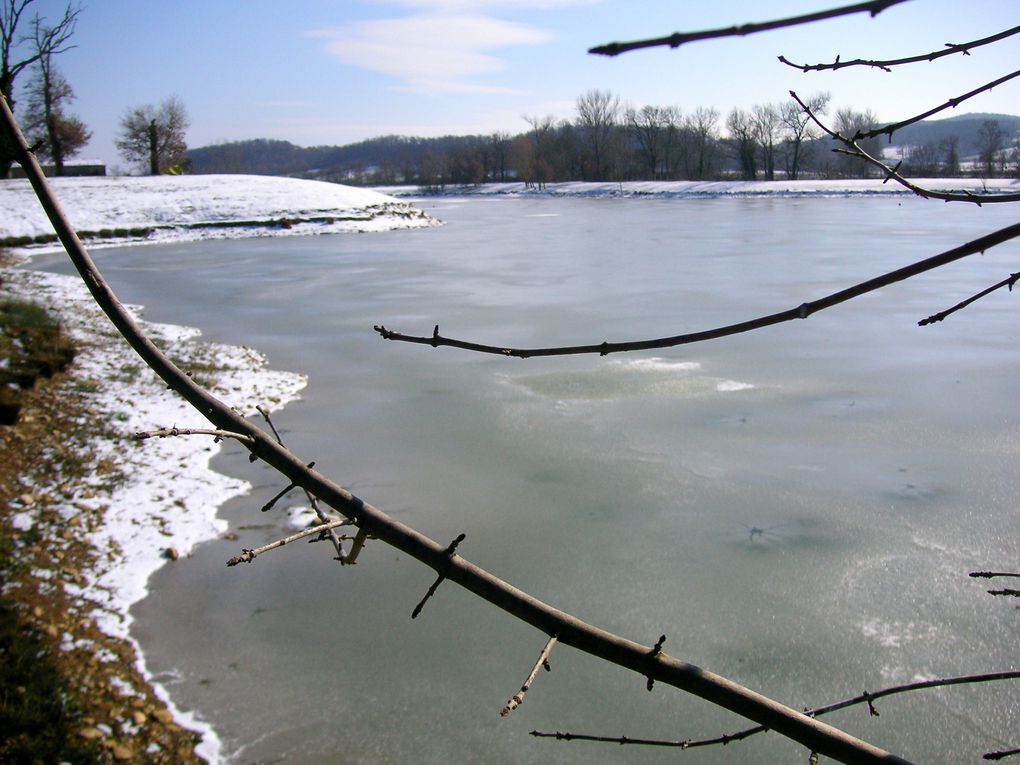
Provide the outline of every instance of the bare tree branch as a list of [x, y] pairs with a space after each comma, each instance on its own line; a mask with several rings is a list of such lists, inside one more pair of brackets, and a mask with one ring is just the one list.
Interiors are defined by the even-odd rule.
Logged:
[[330, 532], [335, 533], [335, 529], [347, 525], [351, 525], [351, 521], [347, 519], [339, 519], [320, 525], [312, 526], [287, 537], [253, 549], [244, 549], [241, 555], [229, 559], [226, 565], [230, 567], [253, 561], [258, 555], [283, 546], [303, 538], [314, 535], [320, 535], [324, 540]]
[[856, 4], [778, 20], [740, 25], [697, 32], [683, 33], [678, 32], [668, 36], [631, 42], [616, 42], [592, 48], [587, 52], [594, 54], [613, 56], [634, 50], [655, 47], [666, 47], [675, 48], [687, 43], [702, 40], [734, 36], [742, 36], [787, 27], [796, 26], [858, 13], [868, 13], [873, 17], [888, 8], [906, 1], [904, 0], [874, 0]]
[[225, 439], [237, 440], [243, 444], [248, 445], [255, 443], [249, 435], [214, 429], [179, 428], [175, 427], [143, 432], [138, 432], [133, 436], [138, 440], [145, 440], [151, 438], [161, 438], [196, 435], [213, 436], [217, 441]]
[[1020, 69], [972, 90], [967, 93], [957, 97], [949, 99], [946, 103], [905, 120], [868, 131], [859, 133], [853, 136], [854, 140], [861, 140], [887, 134], [890, 139], [895, 131], [928, 118], [940, 112], [950, 108], [954, 108], [964, 101], [982, 93], [988, 91], [1001, 84], [1020, 76]]
[[885, 181], [893, 180], [923, 198], [952, 202], [959, 201], [980, 205], [992, 203], [1007, 203], [1020, 202], [1020, 193], [1004, 194], [975, 194], [969, 191], [953, 192], [944, 192], [922, 187], [914, 183], [900, 174], [898, 170], [900, 163], [892, 167], [865, 151], [857, 142], [857, 136], [846, 136], [829, 128], [815, 115], [810, 107], [801, 100], [795, 91], [790, 91], [791, 96], [818, 127], [833, 139], [840, 142], [847, 148], [834, 150], [859, 158], [883, 171], [886, 176]]
[[972, 572], [968, 575], [973, 578], [985, 578], [1008, 577], [1020, 578], [1020, 573], [1006, 572], [977, 571], [979, 572]]
[[16, 123], [5, 98], [0, 98], [0, 126], [17, 150], [19, 159], [64, 248], [96, 301], [141, 359], [218, 429], [250, 435], [254, 442], [249, 448], [254, 455], [387, 544], [417, 560], [477, 596], [549, 636], [556, 635], [559, 642], [665, 684], [672, 685], [785, 735], [810, 749], [844, 763], [901, 763], [905, 760], [697, 666], [661, 653], [649, 660], [651, 648], [594, 627], [523, 592], [459, 556], [451, 556], [442, 545], [394, 519], [306, 465], [298, 457], [191, 380], [148, 339], [104, 279], [67, 220]]
[[[1012, 274], [1007, 278], [964, 300], [950, 308], [932, 315], [918, 322], [918, 326], [925, 326], [936, 322], [940, 322], [953, 313], [962, 309], [993, 292], [1005, 287], [1012, 291], [1013, 287], [1020, 278], [1020, 272]], [[971, 576], [977, 576], [972, 573]]]
[[1020, 748], [1016, 749], [986, 753], [983, 755], [983, 759], [988, 760], [999, 760], [1020, 754]]
[[448, 346], [483, 353], [522, 358], [586, 354], [606, 354], [671, 347], [701, 342], [760, 329], [788, 321], [806, 318], [812, 314], [892, 284], [945, 265], [970, 255], [983, 252], [992, 247], [1020, 236], [1020, 222], [934, 256], [876, 277], [816, 300], [803, 303], [795, 308], [738, 323], [696, 332], [655, 339], [626, 342], [524, 349], [474, 343], [441, 336], [437, 324], [431, 338], [405, 335], [378, 325], [374, 328], [385, 339], [433, 346]]
[[543, 668], [547, 671], [551, 671], [548, 662], [548, 658], [557, 640], [556, 635], [549, 638], [532, 670], [520, 689], [507, 703], [500, 712], [501, 717], [505, 717], [522, 704], [525, 696], [538, 675], [539, 670]]
[[862, 66], [891, 71], [891, 67], [913, 63], [924, 62], [931, 62], [941, 58], [959, 53], [965, 56], [970, 55], [970, 51], [976, 48], [999, 41], [1020, 33], [1020, 25], [994, 35], [969, 42], [960, 44], [951, 44], [947, 43], [944, 49], [924, 54], [903, 58], [887, 60], [873, 60], [857, 59], [841, 61], [838, 56], [834, 62], [824, 64], [804, 65], [793, 63], [784, 56], [777, 56], [780, 62], [804, 72], [829, 70], [833, 71], [847, 67]]
[[[857, 705], [868, 704], [870, 716], [878, 717], [879, 713], [874, 706], [874, 702], [881, 698], [920, 690], [957, 685], [974, 684], [1020, 679], [1020, 671], [1007, 671], [1003, 672], [960, 676], [923, 681], [886, 688], [875, 692], [865, 692], [859, 695], [827, 705], [805, 710], [806, 715], [816, 717]], [[764, 726], [756, 726], [744, 730], [707, 739], [695, 739], [673, 740], [638, 738], [623, 736], [618, 737], [564, 732], [544, 732], [533, 730], [530, 735], [542, 738], [553, 738], [566, 741], [582, 741], [686, 749], [729, 744], [769, 730]]]
[[[342, 543], [334, 529], [328, 529], [328, 537], [337, 553], [336, 559], [342, 565], [354, 562], [344, 549]], [[269, 409], [259, 404], [256, 409], [266, 422], [278, 444], [284, 446], [283, 438], [272, 421]], [[306, 498], [321, 524], [327, 524], [330, 519], [318, 504], [318, 500], [307, 489], [303, 489]], [[365, 535], [359, 533], [357, 539], [361, 540], [358, 550], [359, 555], [364, 545]]]

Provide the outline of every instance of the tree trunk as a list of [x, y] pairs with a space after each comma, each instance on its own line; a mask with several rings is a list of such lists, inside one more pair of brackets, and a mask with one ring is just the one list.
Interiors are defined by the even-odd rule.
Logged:
[[149, 151], [149, 157], [150, 175], [159, 175], [158, 152], [157, 153], [158, 139], [156, 120], [154, 119], [150, 121], [148, 129]]

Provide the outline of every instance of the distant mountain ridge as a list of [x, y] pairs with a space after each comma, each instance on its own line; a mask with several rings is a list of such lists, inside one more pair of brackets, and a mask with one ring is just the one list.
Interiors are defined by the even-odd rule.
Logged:
[[1020, 133], [1020, 116], [989, 113], [970, 113], [939, 120], [926, 120], [903, 128], [894, 134], [892, 145], [898, 147], [914, 146], [929, 143], [938, 143], [955, 135], [959, 138], [959, 152], [961, 157], [965, 158], [978, 154], [979, 150], [978, 134], [982, 124], [988, 120], [998, 121], [1001, 128], [1007, 137], [1013, 137]]
[[374, 167], [391, 166], [398, 175], [401, 170], [417, 166], [428, 152], [440, 154], [456, 148], [471, 147], [483, 139], [479, 136], [451, 136], [428, 138], [389, 135], [341, 146], [301, 147], [284, 140], [260, 139], [223, 143], [189, 150], [190, 172], [194, 174], [237, 174], [241, 173], [290, 176], [335, 181], [339, 182], [351, 173]]

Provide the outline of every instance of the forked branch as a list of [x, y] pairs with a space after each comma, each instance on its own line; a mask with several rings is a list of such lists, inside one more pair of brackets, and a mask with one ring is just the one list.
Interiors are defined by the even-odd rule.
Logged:
[[522, 358], [587, 354], [605, 354], [664, 348], [695, 343], [743, 333], [798, 319], [804, 319], [813, 314], [868, 293], [988, 249], [1020, 236], [1020, 222], [939, 254], [857, 284], [813, 301], [805, 302], [794, 308], [742, 322], [696, 332], [654, 339], [612, 343], [536, 348], [517, 348], [476, 343], [441, 336], [437, 324], [432, 336], [412, 336], [399, 333], [382, 326], [375, 326], [376, 331], [385, 339], [433, 346], [448, 346], [483, 353]]
[[421, 562], [454, 583], [547, 635], [558, 635], [558, 642], [700, 697], [785, 735], [809, 749], [844, 763], [901, 763], [905, 760], [763, 696], [732, 681], [662, 653], [651, 666], [648, 659], [651, 648], [594, 627], [523, 592], [457, 555], [449, 555], [448, 548], [395, 520], [305, 464], [298, 457], [190, 379], [148, 339], [103, 278], [61, 210], [35, 157], [31, 154], [5, 99], [0, 98], [0, 129], [7, 134], [58, 237], [98, 305], [144, 362], [218, 429], [251, 436], [251, 453], [383, 542]]
[[735, 36], [745, 36], [756, 33], [806, 24], [859, 13], [868, 13], [873, 17], [888, 8], [907, 0], [874, 0], [798, 16], [764, 22], [750, 23], [728, 27], [689, 33], [676, 32], [669, 36], [628, 42], [616, 42], [592, 48], [587, 52], [594, 54], [613, 56], [635, 50], [656, 47], [665, 47], [676, 48], [681, 45], [696, 41]]
[[230, 567], [253, 561], [257, 556], [264, 553], [310, 536], [317, 535], [325, 539], [329, 533], [340, 527], [352, 524], [348, 519], [339, 519], [321, 525], [309, 527], [292, 535], [253, 549], [243, 549], [241, 554], [228, 560], [226, 565]]
[[885, 135], [891, 138], [895, 131], [926, 119], [950, 108], [955, 108], [961, 103], [984, 92], [989, 91], [1002, 84], [1020, 76], [1020, 69], [978, 87], [960, 96], [948, 99], [945, 103], [922, 113], [896, 123], [892, 123], [883, 127], [857, 133], [853, 138], [858, 141]]
[[867, 135], [860, 133], [855, 136], [846, 136], [833, 130], [820, 120], [810, 107], [792, 89], [789, 94], [799, 104], [806, 115], [828, 136], [842, 144], [846, 148], [834, 150], [859, 158], [881, 170], [886, 176], [884, 182], [893, 180], [922, 198], [953, 202], [968, 202], [980, 206], [984, 204], [1020, 202], [1020, 193], [1002, 194], [976, 194], [968, 191], [952, 192], [944, 192], [926, 188], [914, 183], [900, 174], [898, 170], [900, 163], [893, 167], [870, 154], [856, 142]]
[[[872, 692], [868, 692], [827, 705], [805, 710], [806, 715], [817, 717], [853, 706], [867, 704], [870, 716], [879, 717], [874, 702], [882, 698], [922, 690], [956, 685], [977, 684], [1020, 679], [1020, 671], [997, 672], [935, 679], [890, 687]], [[610, 736], [564, 732], [553, 732], [531, 731], [531, 736], [568, 741], [581, 741], [686, 749], [728, 744], [745, 739], [768, 730], [765, 726], [756, 726], [730, 734], [724, 734], [713, 738], [676, 740], [639, 738], [623, 736]]]
[[990, 44], [1020, 33], [1020, 25], [988, 37], [960, 44], [948, 44], [942, 49], [924, 54], [896, 59], [882, 60], [868, 60], [864, 59], [840, 60], [839, 56], [831, 63], [822, 63], [811, 65], [803, 65], [792, 62], [782, 55], [777, 57], [780, 62], [804, 72], [829, 70], [833, 71], [844, 68], [858, 66], [881, 69], [885, 71], [891, 71], [891, 67], [921, 62], [931, 62], [944, 57], [958, 54], [969, 55], [971, 50]]

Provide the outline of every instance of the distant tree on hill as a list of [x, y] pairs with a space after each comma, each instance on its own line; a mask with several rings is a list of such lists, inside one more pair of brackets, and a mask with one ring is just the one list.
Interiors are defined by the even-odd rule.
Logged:
[[150, 176], [165, 173], [181, 167], [187, 159], [187, 149], [185, 135], [189, 122], [184, 105], [178, 97], [172, 95], [157, 108], [147, 105], [130, 109], [121, 120], [121, 133], [115, 143], [120, 153], [127, 161], [146, 168]]
[[[25, 70], [37, 62], [44, 55], [48, 57], [65, 51], [71, 47], [68, 42], [74, 31], [80, 6], [69, 3], [59, 21], [51, 26], [45, 26], [43, 17], [36, 14], [33, 19], [34, 36], [19, 33], [18, 29], [33, 0], [4, 0], [0, 5], [0, 94], [8, 103], [12, 111], [15, 111], [14, 88], [17, 77]], [[3, 143], [0, 147], [0, 178], [7, 178], [13, 161], [13, 149]]]

